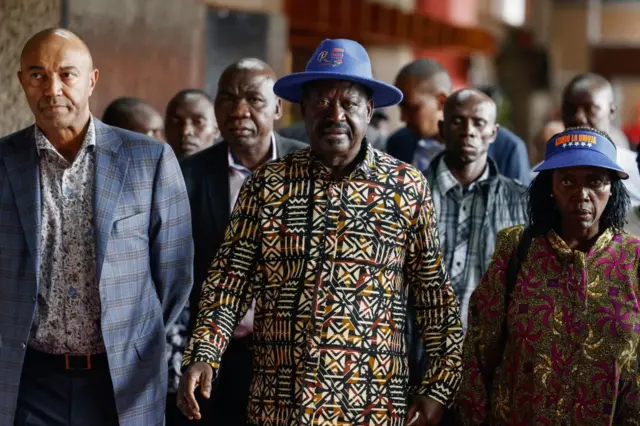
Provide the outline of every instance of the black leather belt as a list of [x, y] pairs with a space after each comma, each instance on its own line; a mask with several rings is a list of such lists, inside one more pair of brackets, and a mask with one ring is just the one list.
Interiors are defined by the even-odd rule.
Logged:
[[108, 369], [108, 362], [106, 354], [72, 354], [56, 355], [44, 353], [27, 347], [25, 358], [25, 362], [34, 363], [40, 366], [46, 366], [53, 369], [61, 371], [87, 371], [97, 369]]

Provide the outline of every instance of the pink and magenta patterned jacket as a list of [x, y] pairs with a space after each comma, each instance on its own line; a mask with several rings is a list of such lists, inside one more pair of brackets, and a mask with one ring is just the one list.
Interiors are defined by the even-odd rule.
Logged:
[[[640, 252], [640, 238], [625, 233], [617, 234], [608, 229], [601, 235], [589, 253], [571, 250], [555, 232], [535, 238], [521, 267], [508, 309], [508, 339], [502, 357], [498, 346], [504, 314], [504, 290], [508, 264], [523, 232], [523, 226], [502, 230], [498, 236], [496, 250], [488, 270], [471, 298], [469, 328], [464, 347], [463, 381], [456, 403], [465, 425], [634, 425], [640, 425], [639, 374], [639, 347], [640, 331], [638, 289], [638, 271]], [[494, 373], [490, 404], [487, 404], [486, 373]]]

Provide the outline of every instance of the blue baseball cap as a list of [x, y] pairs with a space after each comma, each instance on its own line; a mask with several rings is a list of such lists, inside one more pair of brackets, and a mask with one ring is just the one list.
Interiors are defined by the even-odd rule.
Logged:
[[355, 41], [347, 39], [325, 39], [318, 47], [309, 61], [304, 72], [290, 74], [279, 79], [275, 84], [273, 89], [276, 95], [293, 103], [301, 103], [304, 84], [315, 81], [332, 79], [352, 81], [368, 88], [372, 93], [373, 101], [376, 108], [391, 106], [400, 103], [403, 97], [402, 92], [394, 86], [374, 79], [370, 59], [367, 52], [363, 46]]
[[545, 160], [534, 170], [537, 172], [577, 166], [590, 166], [608, 169], [616, 172], [621, 179], [626, 179], [630, 176], [617, 163], [617, 150], [615, 144], [609, 139], [598, 132], [588, 128], [573, 128], [554, 135], [547, 143], [546, 147]]

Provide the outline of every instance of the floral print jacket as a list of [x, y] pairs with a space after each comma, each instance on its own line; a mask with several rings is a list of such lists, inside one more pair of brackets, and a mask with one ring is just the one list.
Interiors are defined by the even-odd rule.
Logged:
[[[469, 320], [470, 326], [464, 345], [463, 382], [456, 403], [465, 425], [640, 425], [639, 376], [638, 370], [640, 330], [638, 296], [638, 272], [640, 249], [640, 239], [627, 233], [617, 234], [608, 229], [599, 237], [589, 253], [571, 250], [554, 231], [533, 239], [526, 258], [522, 263], [509, 304], [507, 323], [509, 337], [502, 355], [498, 346], [504, 315], [505, 283], [509, 261], [520, 240], [524, 227], [520, 226], [500, 231], [495, 253], [489, 268], [472, 297]], [[487, 402], [486, 373], [493, 374], [490, 405]]]

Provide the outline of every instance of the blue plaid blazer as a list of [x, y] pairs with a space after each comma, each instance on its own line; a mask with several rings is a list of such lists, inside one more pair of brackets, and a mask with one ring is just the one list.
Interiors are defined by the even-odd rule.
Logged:
[[[192, 284], [193, 252], [190, 211], [186, 189], [178, 163], [171, 148], [142, 135], [111, 127], [95, 119], [96, 132], [96, 174], [94, 194], [94, 223], [96, 239], [96, 263], [101, 302], [101, 324], [121, 426], [163, 425], [166, 394], [165, 328], [177, 318], [189, 295]], [[33, 319], [39, 282], [41, 208], [38, 159], [33, 126], [0, 139], [0, 425], [13, 425], [23, 361]]]

